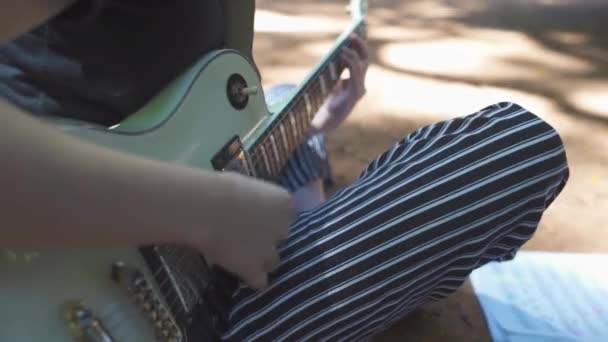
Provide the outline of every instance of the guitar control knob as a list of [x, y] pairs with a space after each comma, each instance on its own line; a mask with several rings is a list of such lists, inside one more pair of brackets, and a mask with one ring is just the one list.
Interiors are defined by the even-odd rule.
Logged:
[[246, 96], [256, 95], [258, 92], [258, 87], [256, 86], [249, 86], [251, 87], [246, 87], [241, 89], [240, 92], [241, 95]]

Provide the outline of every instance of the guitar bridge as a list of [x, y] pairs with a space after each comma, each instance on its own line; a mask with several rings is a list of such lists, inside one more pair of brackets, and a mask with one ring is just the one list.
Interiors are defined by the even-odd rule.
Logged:
[[156, 332], [158, 341], [173, 342], [179, 342], [183, 341], [183, 337], [179, 327], [170, 315], [154, 292], [150, 284], [145, 277], [142, 272], [121, 262], [116, 262], [112, 267], [111, 276], [112, 280], [121, 285], [133, 299], [135, 303], [146, 316]]

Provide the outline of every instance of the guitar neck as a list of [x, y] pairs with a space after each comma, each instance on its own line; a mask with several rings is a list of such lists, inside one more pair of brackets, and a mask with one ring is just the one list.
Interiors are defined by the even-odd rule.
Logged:
[[[250, 150], [250, 157], [257, 177], [265, 179], [273, 179], [278, 176], [290, 155], [306, 138], [310, 131], [311, 121], [333, 89], [339, 80], [346, 65], [340, 54], [342, 47], [348, 44], [348, 39], [345, 39], [333, 49], [316, 70], [301, 86], [292, 99], [276, 117], [264, 134], [262, 134]], [[363, 29], [363, 23], [359, 23], [352, 31], [362, 33]]]

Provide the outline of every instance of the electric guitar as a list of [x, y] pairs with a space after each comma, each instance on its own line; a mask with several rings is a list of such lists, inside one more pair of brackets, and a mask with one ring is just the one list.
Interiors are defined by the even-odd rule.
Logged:
[[[218, 340], [226, 328], [230, 299], [238, 284], [238, 280], [218, 267], [210, 266], [197, 250], [180, 246], [156, 245], [130, 249], [74, 249], [39, 252], [0, 249], [0, 342], [39, 342], [79, 341], [96, 342], [126, 341], [131, 342], [169, 341], [174, 342]], [[333, 47], [302, 82], [273, 105], [267, 104], [256, 69], [244, 56], [233, 50], [217, 50], [208, 54], [175, 80], [140, 110], [114, 127], [99, 127], [88, 123], [56, 120], [55, 124], [67, 133], [94, 143], [130, 153], [219, 172], [230, 170], [265, 179], [273, 179], [278, 175], [290, 154], [304, 139], [312, 118], [339, 79], [345, 66], [338, 51], [348, 42], [350, 32], [365, 33], [366, 4], [364, 0], [350, 0], [352, 24], [336, 41]]]

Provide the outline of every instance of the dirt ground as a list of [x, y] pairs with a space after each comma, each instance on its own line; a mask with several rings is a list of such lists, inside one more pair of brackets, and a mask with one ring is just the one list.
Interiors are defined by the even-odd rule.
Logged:
[[[369, 42], [372, 49], [373, 64], [368, 74], [368, 94], [345, 124], [330, 139], [330, 152], [339, 187], [352, 181], [369, 161], [404, 135], [422, 125], [472, 112], [497, 101], [514, 101], [543, 117], [559, 131], [565, 142], [571, 169], [571, 178], [565, 190], [544, 216], [537, 234], [524, 248], [532, 250], [587, 252], [608, 252], [608, 25], [608, 2], [604, 0], [555, 1], [533, 0], [469, 0], [465, 1], [435, 0], [371, 0], [369, 11]], [[276, 1], [258, 0], [254, 53], [266, 86], [278, 83], [298, 83], [329, 50], [337, 36], [350, 25], [344, 1], [330, 0]], [[377, 341], [486, 341], [490, 339], [481, 310], [468, 283], [464, 287], [446, 300], [423, 307], [385, 333]]]

